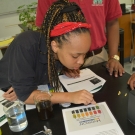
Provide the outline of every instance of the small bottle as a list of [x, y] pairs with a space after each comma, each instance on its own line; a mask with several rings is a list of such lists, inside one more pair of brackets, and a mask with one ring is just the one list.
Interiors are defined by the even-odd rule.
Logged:
[[52, 135], [52, 130], [47, 128], [48, 127], [44, 126], [45, 132], [46, 135]]

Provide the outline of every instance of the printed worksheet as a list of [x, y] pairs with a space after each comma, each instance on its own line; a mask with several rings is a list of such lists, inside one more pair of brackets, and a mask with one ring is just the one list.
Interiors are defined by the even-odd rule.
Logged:
[[65, 75], [60, 75], [59, 78], [61, 82], [64, 86], [68, 92], [72, 92], [84, 89], [90, 91], [88, 92], [94, 93], [100, 90], [103, 86], [106, 81], [107, 80], [105, 80], [99, 76], [94, 73], [94, 72], [87, 68], [80, 71], [80, 77], [78, 78], [70, 78]]
[[64, 109], [62, 110], [64, 122], [65, 123], [65, 127], [67, 135], [104, 135], [124, 135], [123, 131], [121, 129], [116, 120], [110, 111], [106, 103], [105, 102], [101, 102], [96, 105], [92, 105], [76, 107], [72, 108]]
[[3, 110], [3, 102], [4, 104], [7, 100], [4, 99], [2, 95], [4, 94], [4, 91], [0, 90], [0, 126], [4, 125], [7, 121], [5, 114]]

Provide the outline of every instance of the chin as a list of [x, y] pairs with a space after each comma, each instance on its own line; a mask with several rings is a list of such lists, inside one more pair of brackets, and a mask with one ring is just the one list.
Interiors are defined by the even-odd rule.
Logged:
[[71, 70], [75, 69], [72, 67], [71, 67], [65, 67]]
[[78, 70], [80, 68], [74, 68], [74, 70]]

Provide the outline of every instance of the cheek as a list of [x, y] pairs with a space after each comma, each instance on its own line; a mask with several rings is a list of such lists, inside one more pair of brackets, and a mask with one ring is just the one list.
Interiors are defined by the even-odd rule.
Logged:
[[63, 56], [63, 54], [59, 54], [58, 57], [61, 63], [65, 66], [71, 66], [75, 64], [76, 62], [77, 64], [77, 60], [68, 55], [64, 54]]
[[76, 59], [75, 59], [68, 55], [64, 55], [61, 59], [63, 60], [63, 62], [69, 65], [70, 63], [70, 66], [72, 62], [72, 64], [75, 63], [76, 63]]

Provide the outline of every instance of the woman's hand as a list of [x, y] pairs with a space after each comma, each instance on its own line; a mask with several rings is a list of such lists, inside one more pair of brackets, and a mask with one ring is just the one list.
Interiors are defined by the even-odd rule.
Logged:
[[17, 99], [17, 96], [13, 88], [14, 87], [10, 87], [8, 91], [3, 94], [3, 97], [8, 100], [11, 101], [13, 101]]
[[92, 94], [86, 90], [79, 90], [81, 91], [74, 92], [70, 92], [70, 94], [71, 102], [75, 104], [79, 104], [84, 103], [82, 104], [87, 105], [91, 103], [92, 104], [96, 104], [96, 103], [93, 98], [93, 94]]
[[63, 74], [64, 74], [69, 77], [72, 78], [76, 78], [80, 76], [80, 70], [78, 69], [76, 70], [74, 69], [70, 70], [72, 69], [63, 68]]

